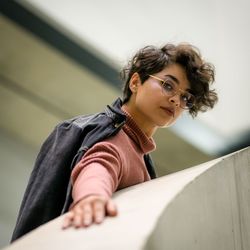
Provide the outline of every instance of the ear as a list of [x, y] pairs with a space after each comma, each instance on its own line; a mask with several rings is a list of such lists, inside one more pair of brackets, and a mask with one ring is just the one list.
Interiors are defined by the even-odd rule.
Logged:
[[131, 76], [129, 84], [129, 87], [132, 93], [136, 93], [138, 88], [141, 84], [141, 82], [139, 74], [136, 72]]

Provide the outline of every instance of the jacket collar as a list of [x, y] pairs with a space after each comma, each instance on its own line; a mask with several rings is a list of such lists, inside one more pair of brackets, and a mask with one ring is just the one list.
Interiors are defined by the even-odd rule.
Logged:
[[126, 116], [121, 109], [121, 108], [123, 104], [122, 100], [119, 98], [117, 98], [111, 105], [107, 105], [107, 106], [104, 111], [107, 115], [109, 117], [114, 121], [115, 127], [119, 127], [123, 125], [126, 121]]

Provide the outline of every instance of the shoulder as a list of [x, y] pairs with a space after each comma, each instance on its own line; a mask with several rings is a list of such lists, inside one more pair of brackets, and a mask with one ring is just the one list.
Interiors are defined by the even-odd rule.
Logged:
[[55, 127], [61, 128], [59, 127], [64, 127], [71, 126], [76, 127], [81, 129], [82, 128], [85, 126], [95, 118], [99, 117], [102, 114], [100, 113], [96, 113], [98, 114], [93, 114], [83, 115], [77, 116], [63, 121], [56, 125], [58, 126]]
[[120, 159], [124, 157], [124, 153], [127, 149], [128, 145], [128, 141], [126, 137], [127, 137], [123, 130], [120, 130], [116, 135], [112, 136], [94, 144], [91, 148], [89, 148], [84, 157], [85, 158], [89, 156], [94, 157], [104, 157], [109, 155]]
[[86, 152], [85, 157], [88, 157], [88, 155], [97, 156], [99, 156], [101, 154], [110, 154], [118, 156], [120, 155], [120, 152], [119, 145], [107, 139], [108, 140], [105, 140], [98, 142], [94, 145]]
[[91, 149], [90, 147], [91, 152], [103, 152], [107, 153], [112, 154], [117, 157], [121, 158], [128, 149], [129, 141], [130, 140], [125, 132], [124, 132], [122, 128], [118, 133], [113, 136], [107, 138], [101, 141], [96, 143]]

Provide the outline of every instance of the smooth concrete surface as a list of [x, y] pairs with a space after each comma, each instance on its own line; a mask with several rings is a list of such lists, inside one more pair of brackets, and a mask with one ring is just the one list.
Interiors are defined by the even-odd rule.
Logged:
[[159, 219], [156, 226], [147, 241], [145, 249], [158, 249], [185, 250], [189, 249], [196, 250], [249, 250], [250, 248], [250, 148], [245, 150], [221, 160], [188, 184], [169, 205], [168, 204]]
[[9, 246], [4, 250], [17, 250], [74, 249], [120, 249], [128, 250], [137, 249], [198, 250], [250, 250], [250, 147], [235, 153], [161, 178], [125, 189], [116, 193], [114, 197], [119, 209], [119, 216], [115, 218], [109, 218], [101, 225], [95, 225], [87, 229], [75, 229], [61, 230], [62, 216], [33, 231]]

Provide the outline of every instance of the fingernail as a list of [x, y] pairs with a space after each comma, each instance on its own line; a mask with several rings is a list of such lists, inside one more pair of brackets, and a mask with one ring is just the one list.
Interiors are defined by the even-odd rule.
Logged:
[[103, 217], [102, 216], [98, 216], [97, 218], [96, 216], [96, 221], [97, 223], [101, 223], [103, 219]]
[[79, 228], [81, 226], [81, 222], [80, 221], [76, 221], [74, 224], [75, 228]]
[[63, 222], [62, 227], [62, 229], [66, 229], [68, 226], [68, 222]]
[[91, 223], [91, 220], [89, 219], [84, 219], [84, 225], [87, 226]]

